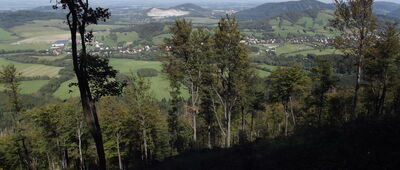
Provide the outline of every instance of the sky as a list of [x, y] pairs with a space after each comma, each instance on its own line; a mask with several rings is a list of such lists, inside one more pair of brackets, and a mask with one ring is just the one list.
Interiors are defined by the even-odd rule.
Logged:
[[[276, 2], [289, 1], [287, 0], [90, 0], [91, 3], [99, 5], [103, 4], [108, 5], [113, 5], [124, 4], [124, 2], [127, 2], [131, 4], [137, 4], [135, 5], [146, 3], [143, 5], [156, 4], [166, 4], [170, 3], [172, 4], [189, 3], [187, 2], [200, 4], [215, 3], [224, 3], [228, 2], [241, 3], [254, 3], [254, 4], [258, 3], [260, 4], [270, 2]], [[43, 6], [51, 4], [50, 2], [56, 0], [0, 0], [0, 9], [11, 8], [32, 8], [40, 6]], [[395, 2], [400, 3], [400, 0], [379, 0], [377, 1], [382, 1]], [[326, 3], [331, 3], [334, 1], [332, 0], [319, 0]]]

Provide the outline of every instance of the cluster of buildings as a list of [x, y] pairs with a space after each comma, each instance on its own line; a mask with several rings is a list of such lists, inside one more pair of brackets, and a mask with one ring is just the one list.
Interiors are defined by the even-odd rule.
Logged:
[[[150, 51], [153, 48], [147, 45], [141, 48], [135, 48], [115, 47], [109, 47], [107, 46], [103, 43], [96, 41], [94, 41], [91, 45], [96, 49], [90, 49], [89, 51], [93, 52], [95, 54], [99, 54], [103, 51], [108, 51], [106, 52], [110, 54], [112, 53], [131, 54], [137, 54]], [[51, 46], [50, 49], [46, 50], [46, 54], [59, 55], [65, 53], [70, 54], [70, 50], [66, 48], [69, 41], [70, 40], [57, 40], [59, 41], [55, 41]]]
[[151, 47], [147, 45], [148, 46], [146, 46], [142, 48], [125, 48], [125, 49], [121, 47], [118, 47], [119, 51], [119, 53], [126, 54], [136, 54], [144, 52], [147, 52], [151, 50]]

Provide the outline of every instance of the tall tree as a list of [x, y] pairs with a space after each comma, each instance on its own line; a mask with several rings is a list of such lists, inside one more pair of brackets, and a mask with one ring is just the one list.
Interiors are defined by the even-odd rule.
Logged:
[[293, 65], [295, 66], [289, 67], [279, 68], [272, 73], [267, 79], [267, 91], [269, 100], [275, 102], [280, 102], [284, 106], [285, 116], [285, 135], [288, 136], [288, 122], [289, 124], [288, 118], [292, 115], [293, 125], [294, 127], [296, 124], [296, 117], [293, 111], [293, 101], [295, 97], [300, 97], [309, 90], [311, 82], [309, 77], [305, 74], [301, 67], [297, 65]]
[[99, 112], [100, 112], [100, 121], [101, 125], [105, 128], [104, 132], [105, 136], [105, 143], [106, 149], [109, 153], [107, 156], [111, 158], [117, 156], [118, 158], [118, 166], [120, 170], [124, 169], [123, 158], [126, 154], [125, 150], [123, 146], [127, 141], [123, 139], [129, 139], [128, 135], [131, 128], [135, 127], [128, 123], [131, 122], [131, 118], [128, 113], [128, 108], [125, 103], [121, 100], [114, 97], [106, 97], [101, 100]]
[[240, 43], [243, 39], [238, 28], [238, 22], [231, 16], [227, 15], [226, 17], [221, 19], [218, 24], [218, 28], [214, 30], [214, 44], [216, 73], [215, 71], [216, 81], [212, 87], [215, 95], [217, 96], [219, 102], [222, 106], [223, 110], [224, 126], [225, 127], [220, 129], [225, 137], [225, 146], [230, 148], [231, 144], [232, 114], [234, 107], [239, 103], [240, 97], [246, 90], [246, 81], [250, 71], [250, 62], [247, 49], [244, 43]]
[[369, 55], [366, 56], [365, 73], [365, 80], [369, 83], [370, 92], [369, 96], [371, 96], [372, 103], [372, 107], [375, 108], [372, 112], [379, 114], [383, 114], [388, 91], [395, 85], [398, 71], [399, 71], [398, 60], [400, 56], [400, 34], [397, 28], [397, 24], [391, 23], [386, 23], [385, 29], [379, 33], [379, 38], [374, 46], [374, 50], [370, 51]]
[[320, 58], [316, 58], [316, 64], [317, 65], [312, 68], [310, 76], [312, 80], [312, 90], [310, 96], [306, 99], [312, 109], [308, 111], [314, 113], [313, 116], [313, 120], [316, 120], [318, 127], [322, 122], [323, 116], [325, 116], [327, 112], [327, 98], [328, 98], [326, 94], [327, 93], [333, 88], [338, 80], [336, 76], [334, 74], [332, 65], [330, 61], [325, 59]]
[[[197, 119], [199, 112], [199, 108], [201, 81], [205, 71], [207, 68], [206, 61], [210, 58], [211, 52], [210, 54], [211, 35], [208, 31], [202, 28], [198, 28], [193, 31], [192, 24], [184, 19], [180, 20], [176, 20], [174, 24], [170, 29], [172, 37], [165, 40], [164, 46], [167, 50], [168, 61], [165, 65], [167, 72], [171, 78], [175, 76], [180, 78], [179, 83], [186, 86], [190, 95], [188, 103], [185, 108], [192, 116], [193, 140], [196, 145], [197, 139]], [[170, 68], [173, 64], [174, 68]]]
[[[56, 0], [56, 5], [53, 6], [57, 9], [60, 4], [63, 9], [68, 9], [67, 22], [71, 35], [72, 56], [74, 69], [78, 82], [76, 84], [79, 88], [81, 101], [84, 115], [90, 131], [94, 139], [96, 147], [99, 162], [98, 167], [102, 170], [106, 170], [106, 160], [105, 158], [103, 142], [101, 130], [98, 119], [95, 102], [102, 96], [120, 94], [123, 85], [115, 81], [116, 72], [112, 67], [108, 66], [108, 60], [104, 58], [100, 58], [96, 56], [93, 56], [87, 53], [86, 43], [91, 42], [93, 38], [93, 35], [91, 31], [87, 32], [86, 27], [91, 24], [96, 24], [100, 21], [106, 21], [111, 15], [108, 10], [100, 7], [94, 9], [89, 6], [89, 0]], [[78, 52], [77, 36], [78, 32], [80, 36], [81, 48]]]
[[19, 78], [22, 73], [19, 73], [14, 65], [2, 66], [2, 70], [0, 70], [0, 83], [3, 83], [6, 90], [5, 91], [8, 96], [9, 100], [9, 105], [11, 112], [14, 126], [13, 130], [15, 134], [13, 139], [16, 145], [17, 145], [19, 158], [21, 162], [24, 166], [24, 168], [29, 169], [33, 169], [32, 160], [30, 153], [27, 147], [27, 143], [26, 138], [23, 134], [23, 129], [20, 120], [21, 116], [21, 112], [23, 108], [22, 103], [20, 99], [20, 85]]
[[373, 44], [373, 40], [375, 37], [375, 31], [377, 26], [376, 22], [376, 18], [373, 12], [373, 6], [374, 0], [335, 0], [336, 9], [335, 13], [335, 17], [333, 21], [332, 20], [332, 25], [340, 31], [341, 35], [336, 38], [335, 43], [336, 47], [344, 50], [345, 54], [353, 57], [356, 62], [356, 82], [354, 91], [353, 106], [352, 115], [354, 119], [356, 113], [359, 94], [360, 85], [362, 81], [362, 70], [363, 68], [365, 55], [366, 55]]

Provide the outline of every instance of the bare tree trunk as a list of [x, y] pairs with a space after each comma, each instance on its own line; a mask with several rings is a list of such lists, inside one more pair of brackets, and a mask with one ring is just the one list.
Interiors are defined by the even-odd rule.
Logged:
[[253, 135], [254, 121], [254, 114], [256, 113], [252, 112], [251, 117], [250, 133], [250, 141], [253, 141]]
[[84, 164], [84, 162], [82, 150], [82, 131], [81, 133], [82, 122], [79, 121], [77, 130], [78, 142], [79, 151], [80, 161], [80, 166], [81, 168], [79, 169], [85, 169]]
[[292, 97], [289, 97], [290, 104], [290, 108], [293, 122], [294, 128], [296, 126], [296, 122], [294, 112], [293, 110]]
[[197, 124], [196, 117], [196, 110], [193, 114], [193, 139], [196, 146], [197, 146], [197, 125], [196, 122]]
[[144, 154], [144, 158], [147, 163], [148, 155], [148, 151], [147, 140], [147, 136], [146, 138], [147, 134], [146, 133], [145, 122], [146, 121], [142, 120], [142, 129], [143, 127], [142, 132], [143, 140]]
[[50, 170], [54, 169], [52, 167], [52, 162], [50, 158], [50, 156], [48, 152], [46, 152], [46, 153], [48, 164], [49, 168], [48, 166], [49, 170]]
[[211, 140], [211, 127], [212, 126], [208, 125], [208, 137], [207, 142], [208, 140], [207, 144], [208, 142], [208, 148], [211, 149], [212, 149]]
[[227, 130], [226, 143], [226, 147], [229, 148], [231, 147], [231, 115], [230, 110], [227, 114]]
[[387, 90], [387, 75], [386, 73], [384, 82], [381, 96], [379, 97], [379, 101], [377, 114], [382, 115], [384, 111], [384, 107], [385, 101]]
[[354, 94], [353, 103], [352, 118], [353, 120], [356, 116], [357, 106], [358, 102], [358, 98], [360, 86], [361, 81], [362, 67], [362, 56], [359, 56], [359, 58], [357, 64], [357, 65], [356, 82]]
[[120, 136], [118, 132], [117, 134], [117, 138], [116, 136], [117, 142], [117, 151], [118, 155], [119, 167], [120, 170], [123, 170], [123, 166], [122, 161], [120, 150]]
[[288, 136], [288, 118], [287, 105], [284, 106], [285, 116], [285, 136]]

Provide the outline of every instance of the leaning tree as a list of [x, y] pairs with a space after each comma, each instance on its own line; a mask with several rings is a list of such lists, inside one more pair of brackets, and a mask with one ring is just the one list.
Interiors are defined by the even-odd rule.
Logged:
[[[92, 42], [94, 37], [92, 31], [87, 31], [87, 27], [92, 24], [96, 24], [100, 21], [106, 21], [111, 15], [108, 9], [98, 7], [94, 9], [89, 6], [88, 0], [55, 0], [55, 4], [52, 8], [56, 9], [61, 8], [68, 11], [66, 19], [71, 35], [71, 45], [73, 64], [74, 69], [78, 82], [71, 84], [79, 87], [81, 103], [82, 104], [84, 117], [88, 125], [90, 132], [92, 135], [96, 146], [98, 158], [98, 169], [105, 170], [106, 168], [106, 163], [101, 130], [98, 119], [95, 103], [100, 97], [108, 95], [117, 95], [121, 93], [124, 83], [121, 83], [115, 80], [117, 71], [108, 65], [108, 59], [89, 54], [86, 47], [88, 43]], [[78, 35], [80, 39], [80, 48], [78, 51]]]

